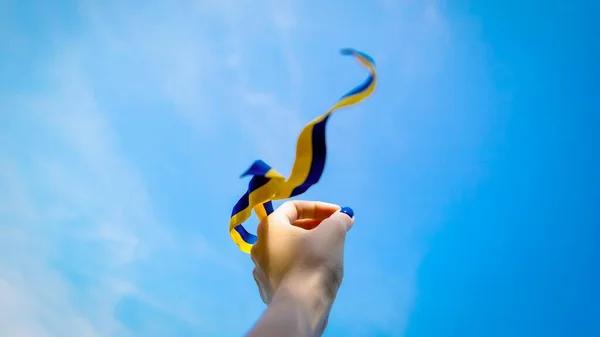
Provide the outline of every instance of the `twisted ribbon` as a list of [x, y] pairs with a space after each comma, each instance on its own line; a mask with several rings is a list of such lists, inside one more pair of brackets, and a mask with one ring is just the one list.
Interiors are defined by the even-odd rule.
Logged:
[[295, 160], [290, 177], [287, 179], [260, 159], [256, 161], [240, 177], [252, 176], [247, 191], [239, 200], [233, 208], [229, 226], [231, 237], [243, 252], [248, 253], [259, 237], [250, 233], [241, 224], [250, 217], [253, 208], [260, 222], [273, 212], [272, 200], [280, 200], [297, 196], [305, 192], [320, 180], [326, 160], [326, 139], [325, 130], [328, 119], [335, 110], [357, 104], [361, 102], [372, 94], [376, 85], [376, 72], [373, 59], [369, 56], [356, 50], [347, 48], [340, 51], [342, 55], [354, 56], [369, 72], [367, 79], [361, 84], [340, 98], [337, 103], [324, 114], [318, 117], [306, 125], [299, 136], [297, 143]]

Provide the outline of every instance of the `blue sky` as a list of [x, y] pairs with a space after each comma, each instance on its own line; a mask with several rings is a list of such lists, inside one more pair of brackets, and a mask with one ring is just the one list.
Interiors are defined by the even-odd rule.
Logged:
[[600, 214], [598, 142], [598, 48], [592, 15], [598, 4], [555, 1], [300, 1], [296, 0], [184, 1], [66, 1], [56, 2], [0, 0], [0, 336], [241, 336], [264, 310], [251, 275], [252, 263], [228, 238], [228, 215], [247, 184], [238, 177], [254, 159], [263, 159], [283, 173], [290, 173], [296, 137], [304, 124], [330, 107], [339, 96], [363, 80], [365, 73], [353, 60], [337, 55], [338, 48], [353, 47], [370, 54], [378, 62], [379, 85], [373, 97], [359, 106], [337, 112], [328, 125], [329, 159], [322, 181], [303, 196], [353, 207], [357, 221], [348, 238], [345, 279], [325, 336], [596, 336], [600, 334], [600, 279], [597, 269]]

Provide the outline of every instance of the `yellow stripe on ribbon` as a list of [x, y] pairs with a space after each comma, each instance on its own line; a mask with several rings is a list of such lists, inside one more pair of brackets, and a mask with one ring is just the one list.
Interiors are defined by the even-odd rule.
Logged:
[[359, 103], [371, 95], [376, 85], [376, 72], [373, 59], [369, 56], [353, 49], [343, 49], [340, 54], [353, 56], [369, 71], [369, 75], [364, 82], [340, 98], [338, 102], [328, 111], [307, 124], [302, 131], [297, 142], [295, 162], [290, 177], [287, 179], [261, 160], [255, 161], [252, 165], [241, 177], [252, 176], [247, 191], [239, 200], [232, 210], [229, 227], [231, 237], [243, 252], [248, 253], [259, 237], [246, 231], [242, 224], [250, 217], [253, 209], [261, 222], [273, 211], [272, 200], [280, 200], [290, 198], [302, 194], [319, 181], [323, 171], [326, 160], [326, 139], [325, 134], [326, 124], [332, 113], [336, 110]]

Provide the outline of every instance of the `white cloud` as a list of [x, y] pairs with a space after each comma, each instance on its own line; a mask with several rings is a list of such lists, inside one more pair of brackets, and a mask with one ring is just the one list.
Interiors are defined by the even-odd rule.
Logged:
[[[132, 99], [147, 100], [148, 96], [161, 98], [173, 103], [175, 111], [191, 123], [208, 139], [214, 136], [220, 120], [229, 123], [237, 121], [240, 116], [245, 121], [234, 123], [247, 130], [246, 120], [280, 119], [293, 113], [292, 118], [296, 118], [295, 107], [298, 103], [297, 87], [301, 82], [301, 69], [292, 46], [292, 36], [296, 20], [293, 14], [293, 1], [180, 1], [175, 4], [171, 1], [154, 1], [143, 7], [129, 6], [121, 2], [98, 2], [89, 0], [82, 3], [82, 19], [90, 23], [90, 28], [78, 41], [78, 47], [86, 51], [84, 58], [98, 68], [112, 73], [111, 81], [122, 94], [127, 94]], [[255, 89], [247, 69], [258, 67], [265, 68], [264, 62], [257, 65], [248, 62], [262, 62], [254, 46], [259, 41], [274, 43], [278, 47], [285, 61], [293, 99], [282, 105], [269, 89]], [[257, 150], [269, 147], [280, 153], [288, 153], [288, 141], [281, 146], [275, 141], [279, 139], [270, 132], [255, 132]], [[271, 97], [267, 111], [246, 111], [248, 93]], [[286, 134], [297, 133], [300, 126], [294, 123], [279, 123], [275, 129], [282, 130]], [[207, 96], [206, 91], [223, 91], [226, 100]], [[263, 31], [273, 32], [266, 36]], [[99, 55], [107, 57], [102, 60]]]
[[[63, 58], [67, 63], [56, 65], [52, 70], [60, 76], [53, 77], [53, 90], [41, 97], [30, 96], [13, 106], [13, 113], [18, 113], [20, 118], [39, 121], [39, 132], [49, 134], [45, 143], [37, 143], [30, 152], [11, 158], [2, 158], [1, 186], [11, 186], [1, 197], [3, 230], [10, 234], [0, 236], [3, 250], [0, 271], [0, 278], [4, 299], [10, 294], [11, 301], [3, 301], [1, 317], [7, 318], [10, 324], [0, 324], [0, 334], [4, 336], [85, 336], [122, 335], [123, 331], [112, 316], [112, 310], [125, 289], [126, 279], [118, 280], [120, 286], [114, 286], [113, 275], [126, 273], [131, 263], [158, 247], [169, 243], [169, 234], [158, 226], [147, 194], [135, 170], [120, 153], [101, 110], [80, 71], [77, 57], [68, 54]], [[72, 280], [64, 276], [54, 268], [56, 263], [70, 263], [69, 267], [91, 282], [90, 295], [78, 296]]]
[[[9, 187], [0, 192], [1, 243], [3, 257], [0, 261], [0, 297], [6, 299], [0, 307], [0, 336], [124, 336], [130, 334], [115, 317], [115, 308], [124, 296], [135, 296], [163, 313], [173, 315], [199, 331], [212, 331], [212, 324], [190, 312], [189, 303], [164, 302], [144, 292], [137, 284], [142, 276], [139, 264], [161, 252], [170, 251], [174, 259], [192, 252], [193, 259], [210, 258], [222, 260], [202, 238], [194, 239], [196, 251], [183, 250], [175, 244], [173, 233], [160, 223], [153, 203], [140, 174], [122, 152], [104, 107], [108, 102], [98, 96], [96, 87], [103, 85], [102, 77], [110, 74], [114, 92], [140, 100], [162, 97], [174, 103], [176, 111], [199, 128], [209, 132], [217, 114], [204, 94], [206, 85], [226, 86], [217, 77], [218, 68], [227, 65], [213, 58], [219, 47], [205, 37], [197, 35], [199, 23], [208, 16], [198, 14], [199, 6], [170, 6], [171, 2], [157, 2], [145, 8], [127, 8], [123, 3], [80, 2], [84, 17], [90, 24], [74, 39], [56, 38], [53, 52], [38, 79], [49, 85], [43, 94], [4, 93], [7, 112], [37, 133], [33, 139], [44, 140], [22, 151], [18, 147], [1, 159], [0, 185]], [[268, 127], [282, 130], [281, 108], [271, 95], [263, 92], [246, 93], [240, 76], [237, 85], [241, 100], [264, 112]], [[270, 144], [273, 136], [261, 137], [264, 133], [253, 133], [255, 137]], [[229, 61], [230, 66], [241, 62], [242, 52]], [[216, 261], [223, 269], [232, 270], [227, 261]], [[227, 10], [227, 3], [219, 7]]]
[[[67, 38], [56, 34], [52, 52], [39, 79], [48, 91], [24, 95], [17, 92], [3, 100], [9, 115], [22, 121], [40, 142], [27, 147], [15, 147], [0, 159], [0, 192], [0, 297], [6, 300], [0, 304], [0, 336], [127, 336], [130, 332], [115, 318], [115, 308], [124, 297], [133, 296], [159, 311], [175, 317], [205, 334], [213, 330], [215, 312], [199, 318], [194, 304], [208, 311], [216, 296], [201, 290], [196, 295], [206, 303], [189, 303], [193, 300], [167, 300], [160, 294], [149, 294], [141, 283], [142, 273], [189, 268], [176, 265], [211, 259], [220, 269], [232, 274], [240, 273], [239, 266], [204, 237], [182, 238], [170, 228], [147, 188], [142, 174], [121, 148], [120, 139], [109, 113], [115, 100], [127, 101], [120, 113], [138, 115], [153, 113], [136, 109], [164, 101], [169, 102], [181, 119], [192, 124], [204, 139], [210, 139], [226, 125], [250, 138], [257, 154], [286, 175], [291, 167], [296, 138], [305, 121], [299, 112], [298, 89], [303, 83], [302, 69], [293, 44], [297, 28], [305, 22], [296, 15], [298, 1], [155, 1], [133, 5], [117, 1], [106, 2], [90, 0], [79, 2], [80, 20], [86, 24]], [[267, 88], [255, 88], [250, 80], [252, 67], [266, 68], [252, 46], [258, 40], [276, 45], [286, 68], [290, 99], [280, 98]], [[386, 315], [370, 315], [364, 320], [384, 327], [408, 312], [414, 284], [407, 281], [407, 287], [390, 298], [378, 293], [375, 298]], [[443, 23], [435, 8], [426, 8], [425, 18], [439, 28]], [[354, 316], [342, 313], [340, 318], [356, 322]], [[227, 92], [220, 99], [206, 93]], [[193, 256], [182, 262], [178, 261], [186, 254]], [[413, 277], [417, 262], [408, 276]], [[372, 274], [381, 275], [382, 270], [374, 270]], [[231, 104], [222, 109], [224, 100]], [[224, 36], [213, 31], [226, 31]], [[146, 264], [151, 260], [156, 269]]]

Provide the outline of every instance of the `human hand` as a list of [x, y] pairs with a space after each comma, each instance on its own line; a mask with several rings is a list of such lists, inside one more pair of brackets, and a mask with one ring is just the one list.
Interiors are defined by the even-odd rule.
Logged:
[[343, 256], [346, 233], [354, 223], [353, 210], [328, 203], [307, 201], [288, 201], [278, 208], [264, 221], [258, 225], [258, 242], [252, 247], [251, 256], [255, 264], [253, 272], [263, 302], [270, 304], [276, 296], [284, 292], [286, 297], [292, 297], [306, 309], [313, 329], [324, 328], [328, 314], [343, 278]]

